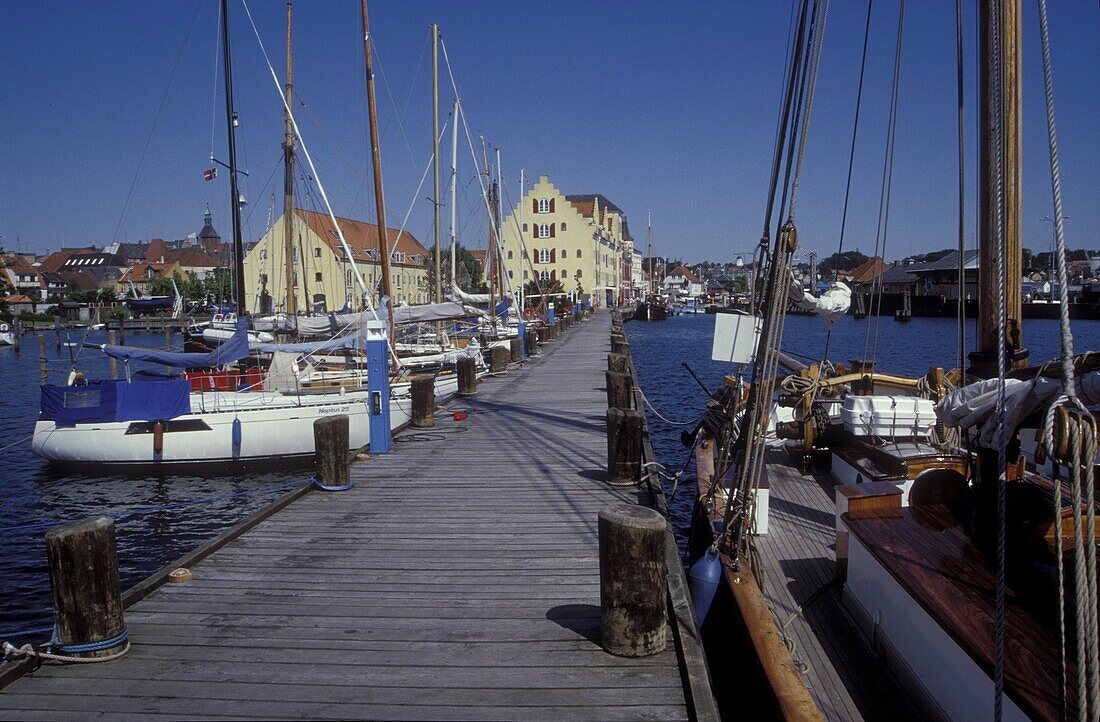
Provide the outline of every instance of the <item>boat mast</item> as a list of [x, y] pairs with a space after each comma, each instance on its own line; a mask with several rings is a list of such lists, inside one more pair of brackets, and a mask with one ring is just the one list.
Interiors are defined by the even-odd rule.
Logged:
[[492, 174], [484, 140], [482, 136], [483, 156], [483, 162], [488, 190], [488, 237], [486, 260], [489, 295], [489, 311], [492, 333], [495, 338], [496, 325], [495, 312], [495, 292], [493, 254], [492, 250], [493, 246], [494, 217], [495, 189], [492, 179]]
[[[389, 335], [392, 346], [394, 331], [393, 299], [391, 295], [390, 278], [390, 256], [386, 233], [381, 164], [372, 61], [371, 45], [366, 0], [361, 0], [361, 14], [364, 43], [364, 51], [370, 136], [375, 193], [377, 224], [377, 243], [380, 256], [382, 280], [382, 296], [388, 297], [387, 310]], [[349, 262], [354, 263], [354, 258], [349, 258]]]
[[[433, 62], [432, 89], [433, 126], [432, 145], [433, 171], [434, 178], [433, 211], [435, 251], [434, 256], [434, 301], [438, 303], [442, 302], [441, 257], [440, 188], [439, 137], [439, 92], [438, 63], [439, 25], [434, 23], [431, 25], [432, 41], [432, 58]], [[441, 326], [437, 323], [437, 331], [441, 331]]]
[[[523, 269], [524, 265], [523, 260], [526, 256], [525, 247], [525, 240], [522, 231], [517, 234], [519, 240], [518, 249], [520, 262], [516, 265], [517, 270], [519, 307], [518, 311], [523, 321], [526, 307], [525, 298], [525, 290], [523, 280]], [[519, 195], [517, 230], [522, 229], [523, 215], [523, 208], [525, 204], [525, 169], [521, 168], [519, 186], [520, 184]]]
[[506, 291], [512, 291], [511, 285], [507, 277], [501, 245], [500, 234], [503, 228], [502, 205], [500, 195], [503, 189], [502, 168], [500, 150], [496, 148], [496, 156], [497, 174], [495, 211], [496, 229], [493, 251], [497, 254], [495, 267], [497, 268], [501, 286], [501, 298], [504, 299]]
[[450, 190], [451, 200], [450, 234], [451, 238], [451, 272], [452, 296], [454, 296], [453, 289], [457, 284], [456, 266], [457, 242], [457, 158], [459, 102], [457, 98], [453, 101], [452, 122], [451, 176], [451, 186]]
[[647, 295], [652, 296], [654, 292], [653, 289], [653, 280], [654, 270], [652, 248], [651, 211], [647, 215], [647, 257], [649, 268], [649, 276], [647, 286]]
[[241, 229], [240, 198], [237, 181], [237, 172], [235, 138], [235, 128], [237, 124], [237, 117], [233, 107], [233, 98], [232, 69], [228, 20], [228, 0], [221, 0], [222, 33], [226, 115], [227, 125], [230, 179], [232, 224], [233, 244], [235, 259], [234, 278], [236, 286], [236, 309], [239, 316], [246, 316], [245, 292], [243, 262], [244, 255]]
[[[979, 299], [978, 350], [971, 355], [972, 370], [986, 378], [996, 374], [999, 333], [997, 300], [1001, 281], [997, 273], [997, 213], [996, 184], [998, 140], [994, 131], [994, 121], [998, 119], [1002, 130], [1000, 152], [1004, 171], [1002, 215], [1005, 251], [1007, 350], [1010, 369], [1026, 365], [1027, 351], [1023, 348], [1020, 273], [1022, 262], [1020, 232], [1022, 179], [1021, 160], [1021, 17], [1019, 0], [996, 3], [991, 0], [982, 0], [979, 4], [979, 214]], [[995, 105], [998, 93], [993, 87], [993, 64], [999, 62], [1000, 106]], [[992, 44], [994, 29], [1001, 39], [1001, 52], [995, 53]], [[1002, 8], [998, 14], [996, 4]]]
[[[284, 260], [286, 283], [286, 312], [293, 317], [297, 313], [296, 290], [294, 286], [293, 242], [294, 196], [294, 145], [293, 124], [289, 111], [284, 111], [285, 126], [284, 147], [284, 226], [283, 230]], [[293, 97], [292, 66], [292, 4], [288, 2], [286, 6], [286, 69], [285, 96], [288, 101]]]

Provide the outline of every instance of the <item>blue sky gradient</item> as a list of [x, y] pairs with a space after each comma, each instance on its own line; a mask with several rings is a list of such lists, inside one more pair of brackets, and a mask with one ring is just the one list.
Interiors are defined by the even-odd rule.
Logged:
[[[430, 153], [430, 22], [441, 24], [472, 132], [502, 151], [507, 199], [516, 202], [520, 167], [531, 177], [547, 174], [564, 193], [603, 193], [627, 212], [635, 238], [644, 239], [646, 213], [653, 211], [656, 252], [692, 261], [730, 259], [755, 244], [761, 228], [791, 4], [776, 2], [591, 2], [529, 3], [377, 1], [369, 5], [378, 54], [377, 74], [388, 222], [399, 227], [411, 203], [408, 229], [426, 244], [431, 243], [430, 181], [416, 192]], [[6, 3], [0, 38], [4, 172], [0, 183], [0, 242], [6, 249], [42, 251], [67, 246], [183, 236], [198, 231], [208, 201], [223, 237], [229, 234], [227, 176], [204, 183], [212, 139], [216, 156], [226, 158], [221, 92], [214, 89], [217, 0], [171, 2]], [[956, 195], [954, 2], [932, 0], [907, 3], [892, 217], [886, 256], [892, 258], [956, 245]], [[324, 0], [295, 5], [295, 87], [308, 109], [296, 106], [302, 131], [338, 215], [373, 219], [358, 2]], [[1100, 10], [1094, 0], [1057, 0], [1050, 7], [1068, 241], [1072, 247], [1100, 248]], [[839, 0], [832, 4], [797, 216], [802, 246], [826, 254], [836, 251], [866, 4]], [[281, 105], [241, 3], [231, 3], [240, 164], [248, 170], [245, 238], [259, 238], [271, 212], [281, 213]], [[873, 250], [898, 8], [897, 0], [876, 0], [846, 249]], [[1036, 3], [1024, 0], [1024, 245], [1046, 250], [1051, 210]], [[484, 245], [484, 221], [465, 141], [460, 146], [460, 241]], [[975, 228], [975, 6], [966, 6], [969, 222]], [[285, 3], [251, 0], [250, 8], [280, 78], [283, 71]], [[440, 102], [447, 114], [452, 96], [445, 75]], [[300, 204], [319, 208], [315, 193]], [[164, 112], [151, 132], [163, 96]], [[442, 155], [449, 161], [449, 130]]]

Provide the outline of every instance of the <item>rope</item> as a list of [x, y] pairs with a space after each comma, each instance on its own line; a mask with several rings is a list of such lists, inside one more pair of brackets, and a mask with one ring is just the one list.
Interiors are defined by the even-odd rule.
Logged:
[[310, 482], [315, 489], [327, 492], [336, 492], [347, 491], [353, 488], [354, 484], [350, 482], [343, 485], [327, 485], [318, 480], [316, 477], [310, 477]]
[[808, 66], [807, 81], [804, 110], [799, 138], [799, 143], [794, 181], [792, 187], [790, 204], [788, 214], [793, 217], [799, 189], [801, 175], [807, 143], [807, 139], [823, 45], [824, 35], [829, 6], [829, 0], [815, 0], [814, 9], [814, 27], [811, 44], [810, 60]]
[[688, 421], [677, 421], [669, 419], [658, 412], [645, 395], [640, 386], [635, 386], [646, 407], [659, 419], [668, 424], [675, 426], [689, 426], [698, 423], [706, 413], [705, 411], [693, 419]]
[[[1048, 409], [1043, 422], [1048, 455], [1053, 456], [1053, 426], [1055, 410], [1064, 404], [1076, 406], [1083, 414], [1079, 421], [1071, 419], [1069, 431], [1072, 448], [1071, 479], [1074, 508], [1076, 623], [1078, 718], [1086, 719], [1091, 700], [1094, 718], [1100, 701], [1100, 662], [1098, 656], [1096, 552], [1095, 547], [1095, 506], [1094, 461], [1096, 454], [1096, 428], [1092, 417], [1076, 394], [1074, 379], [1073, 338], [1070, 326], [1060, 171], [1053, 92], [1053, 76], [1046, 0], [1038, 0], [1051, 178], [1060, 302], [1060, 325], [1062, 386], [1060, 395]], [[1065, 681], [1064, 585], [1059, 585], [1059, 625], [1063, 675], [1063, 698]], [[1060, 582], [1063, 576], [1060, 539], [1061, 526], [1060, 487], [1056, 487], [1058, 556]], [[1082, 465], [1085, 473], [1086, 541], [1081, 538], [1081, 480]]]
[[[6, 641], [2, 646], [3, 659], [32, 657], [40, 659], [66, 663], [96, 663], [110, 661], [124, 656], [130, 649], [128, 638], [128, 629], [124, 626], [122, 632], [115, 636], [94, 642], [65, 644], [60, 644], [58, 628], [54, 625], [51, 640], [38, 648], [28, 643], [18, 648]], [[111, 649], [123, 644], [125, 645], [119, 652], [103, 657], [81, 657], [75, 655]]]

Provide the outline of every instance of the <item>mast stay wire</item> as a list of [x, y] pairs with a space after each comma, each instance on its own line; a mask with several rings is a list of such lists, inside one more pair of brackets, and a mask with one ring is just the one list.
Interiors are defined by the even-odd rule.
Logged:
[[[1086, 422], [1070, 421], [1073, 445], [1071, 461], [1073, 465], [1071, 476], [1074, 503], [1076, 622], [1077, 629], [1078, 717], [1084, 720], [1090, 700], [1095, 718], [1100, 700], [1100, 661], [1098, 657], [1096, 554], [1095, 533], [1095, 496], [1094, 475], [1091, 471], [1092, 460], [1095, 456], [1096, 430], [1089, 415]], [[1056, 245], [1056, 261], [1060, 299], [1060, 326], [1062, 385], [1061, 393], [1048, 409], [1044, 419], [1045, 441], [1049, 456], [1057, 469], [1054, 452], [1054, 416], [1056, 409], [1064, 404], [1074, 406], [1086, 415], [1087, 409], [1076, 394], [1073, 363], [1074, 346], [1069, 314], [1063, 206], [1053, 91], [1053, 74], [1046, 0], [1038, 0], [1050, 166]], [[1062, 674], [1061, 696], [1064, 704], [1066, 662], [1064, 579], [1063, 558], [1058, 553], [1060, 666]], [[1086, 539], [1081, 539], [1081, 481], [1080, 467], [1082, 460], [1090, 467], [1087, 474], [1084, 503], [1086, 510]], [[1060, 485], [1055, 485], [1054, 518], [1060, 532], [1061, 499]], [[1083, 666], [1087, 668], [1089, 697], [1082, 698], [1083, 687], [1081, 683]], [[1087, 604], [1081, 601], [1081, 570], [1086, 576]], [[1081, 435], [1087, 435], [1085, 456], [1081, 454]], [[1081, 638], [1082, 617], [1085, 617], [1085, 641]], [[1082, 661], [1082, 651], [1088, 654]]]
[[[147, 137], [132, 180], [112, 239], [112, 243], [119, 241], [121, 230], [129, 209], [137, 183], [139, 179], [161, 118], [164, 112], [170, 92], [176, 78], [183, 57], [190, 46], [202, 7], [202, 3], [196, 3], [196, 8], [190, 26], [183, 43], [178, 51], [166, 86], [154, 117], [153, 123]], [[220, 15], [219, 17], [219, 33], [220, 31]]]
[[[397, 127], [400, 131], [408, 152], [410, 164], [414, 171], [417, 166], [414, 154], [405, 129], [403, 121], [413, 94], [413, 90], [430, 38], [426, 37], [421, 47], [417, 62], [409, 81], [406, 90], [405, 108], [400, 112], [397, 107], [397, 102], [388, 82], [388, 78], [384, 71], [376, 38], [372, 34], [371, 45], [385, 87], [392, 106]], [[388, 131], [388, 129], [381, 134], [380, 143]]]
[[961, 376], [959, 385], [965, 385], [966, 336], [965, 291], [965, 260], [966, 256], [965, 243], [965, 120], [963, 20], [962, 0], [956, 0], [956, 54], [957, 76], [957, 117], [959, 177], [958, 198], [958, 297], [957, 302], [958, 366]]
[[[899, 2], [899, 10], [889, 116], [882, 178], [880, 188], [880, 199], [873, 259], [885, 254], [887, 245], [890, 208], [892, 196], [892, 178], [900, 88], [900, 76], [904, 34], [905, 0]], [[863, 360], [868, 360], [868, 350], [871, 350], [870, 360], [876, 360], [881, 316], [881, 274], [876, 274], [871, 283], [871, 302], [874, 306], [874, 342], [871, 346], [871, 322], [866, 326]], [[871, 375], [873, 379], [874, 372], [872, 366]]]
[[[858, 84], [847, 175], [837, 253], [837, 262], [834, 266], [834, 283], [839, 281], [839, 261], [844, 248], [854, 163], [854, 156], [856, 148], [864, 83], [869, 36], [870, 24], [872, 13], [873, 0], [868, 0], [867, 10]], [[821, 361], [822, 365], [827, 360], [832, 331], [832, 325], [827, 331]], [[811, 274], [815, 274], [815, 269], [811, 269]]]

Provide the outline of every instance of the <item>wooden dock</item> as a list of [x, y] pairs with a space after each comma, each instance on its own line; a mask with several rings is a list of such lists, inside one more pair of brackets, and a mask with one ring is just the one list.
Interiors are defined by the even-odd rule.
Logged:
[[[9, 684], [0, 695], [5, 719], [132, 717], [470, 719], [714, 719], [715, 712], [671, 534], [669, 581], [672, 630], [667, 651], [649, 658], [615, 658], [600, 649], [597, 511], [612, 503], [664, 504], [647, 487], [611, 488], [604, 480], [606, 459], [604, 371], [608, 349], [609, 314], [604, 313], [574, 327], [535, 358], [483, 383], [476, 398], [458, 400], [438, 415], [435, 428], [400, 433], [393, 452], [351, 466], [355, 489], [339, 493], [301, 492], [261, 520], [253, 519], [209, 546], [191, 566], [192, 582], [162, 586], [163, 572], [131, 592], [126, 615], [133, 647], [127, 656], [109, 663], [67, 666], [48, 665]], [[451, 418], [456, 408], [470, 413], [464, 422]]]

